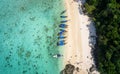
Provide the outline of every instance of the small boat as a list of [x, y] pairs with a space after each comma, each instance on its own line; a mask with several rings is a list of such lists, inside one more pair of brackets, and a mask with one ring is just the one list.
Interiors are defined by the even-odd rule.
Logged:
[[63, 33], [64, 32], [59, 32], [58, 35], [62, 35]]
[[66, 32], [68, 31], [61, 29], [60, 28], [60, 33], [59, 31], [58, 35], [61, 35], [65, 33]]
[[58, 58], [64, 56], [60, 54], [57, 54], [52, 56], [55, 58]]
[[64, 20], [62, 21], [61, 22], [61, 23], [65, 23], [69, 20]]
[[58, 38], [58, 39], [62, 39], [67, 38], [65, 37], [62, 35], [61, 34]]
[[65, 10], [60, 13], [63, 14], [67, 11]]
[[65, 35], [65, 32], [59, 32], [58, 35], [59, 36]]
[[58, 46], [62, 46], [66, 44], [64, 40], [62, 40], [58, 42], [57, 43]]
[[62, 29], [60, 29], [60, 32], [68, 32], [66, 30]]
[[67, 26], [66, 24], [60, 24], [59, 27], [64, 28], [68, 27]]
[[67, 18], [67, 16], [59, 16], [62, 18]]

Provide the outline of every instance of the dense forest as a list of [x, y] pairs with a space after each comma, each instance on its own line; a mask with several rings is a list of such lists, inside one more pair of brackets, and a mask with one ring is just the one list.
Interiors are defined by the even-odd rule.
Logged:
[[96, 63], [98, 70], [102, 74], [120, 74], [120, 0], [87, 0], [85, 4], [85, 6], [84, 4], [86, 10], [85, 11], [91, 18], [92, 16], [92, 18], [95, 23], [95, 25], [97, 33], [97, 42], [95, 55], [96, 59]]

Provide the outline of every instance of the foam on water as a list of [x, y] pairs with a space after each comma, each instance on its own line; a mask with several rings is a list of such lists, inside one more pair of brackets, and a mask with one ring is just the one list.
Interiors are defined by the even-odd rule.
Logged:
[[51, 54], [61, 53], [60, 50], [60, 49], [56, 44], [58, 40], [57, 38], [57, 34], [59, 30], [58, 24], [59, 26], [60, 22], [60, 14], [64, 9], [62, 0], [0, 0], [0, 74], [59, 74], [60, 71], [59, 68], [60, 63], [58, 62], [62, 61], [61, 59], [57, 59], [53, 58]]

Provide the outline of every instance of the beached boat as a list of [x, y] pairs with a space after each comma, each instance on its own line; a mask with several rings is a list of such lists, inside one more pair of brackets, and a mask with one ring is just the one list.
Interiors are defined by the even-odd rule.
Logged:
[[63, 14], [67, 11], [65, 10], [60, 13]]
[[62, 21], [61, 22], [61, 23], [65, 23], [69, 20], [64, 20]]
[[63, 28], [67, 28], [68, 25], [64, 24], [60, 24], [59, 27]]
[[60, 39], [62, 39], [67, 38], [65, 36], [61, 35], [57, 38]]
[[60, 29], [61, 32], [68, 32], [64, 29]]
[[64, 55], [58, 54], [53, 55], [54, 58], [59, 58], [63, 56]]
[[65, 33], [63, 32], [59, 32], [58, 35], [63, 35]]
[[68, 32], [66, 30], [60, 29], [60, 33], [59, 31], [58, 35], [64, 35], [66, 33], [64, 32]]
[[62, 18], [67, 18], [67, 16], [59, 16]]
[[57, 43], [58, 46], [62, 46], [66, 44], [64, 40], [62, 40], [58, 42]]

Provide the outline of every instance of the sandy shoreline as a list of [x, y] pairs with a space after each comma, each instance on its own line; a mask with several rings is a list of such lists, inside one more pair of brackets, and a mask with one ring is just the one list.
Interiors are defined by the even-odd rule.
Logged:
[[75, 72], [74, 74], [88, 74], [88, 71], [89, 69], [94, 63], [92, 59], [91, 52], [91, 47], [89, 45], [89, 34], [90, 36], [89, 32], [90, 34], [88, 27], [87, 27], [90, 23], [89, 18], [88, 16], [80, 14], [79, 9], [78, 10], [79, 6], [78, 3], [73, 1], [74, 0], [65, 0], [65, 2], [67, 13], [68, 18], [66, 19], [71, 20], [66, 23], [68, 26], [66, 36], [67, 34], [66, 42], [68, 43], [65, 45], [64, 52], [64, 67], [65, 65], [70, 63], [70, 64], [74, 65], [74, 66], [79, 68], [79, 72]]

